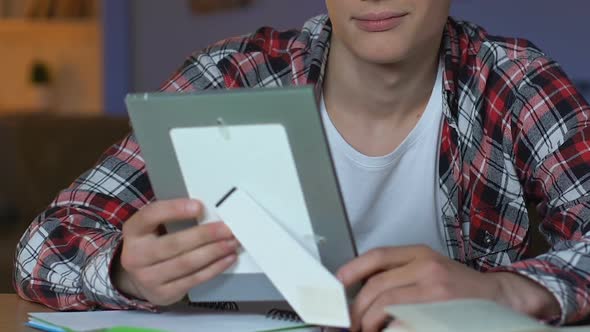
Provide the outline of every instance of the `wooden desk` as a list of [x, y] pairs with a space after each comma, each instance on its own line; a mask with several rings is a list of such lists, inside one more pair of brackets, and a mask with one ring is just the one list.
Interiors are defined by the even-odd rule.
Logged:
[[38, 332], [38, 331], [27, 327], [23, 324], [28, 320], [27, 314], [30, 312], [52, 311], [52, 310], [41, 305], [28, 302], [21, 299], [15, 294], [0, 294], [0, 331], [23, 332]]

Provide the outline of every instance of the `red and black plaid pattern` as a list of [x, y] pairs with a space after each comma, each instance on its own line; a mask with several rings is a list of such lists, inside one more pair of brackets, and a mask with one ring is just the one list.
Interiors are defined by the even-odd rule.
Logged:
[[[557, 64], [526, 40], [494, 37], [475, 25], [448, 19], [440, 54], [444, 65], [444, 119], [441, 133], [439, 167], [442, 224], [450, 257], [481, 271], [510, 271], [532, 279], [553, 293], [561, 305], [562, 315], [558, 322], [573, 322], [590, 313], [590, 108]], [[95, 308], [152, 308], [149, 304], [127, 298], [113, 287], [109, 276], [110, 266], [121, 242], [121, 225], [140, 208], [154, 199], [138, 144], [131, 134], [107, 151], [95, 166], [58, 195], [50, 207], [36, 218], [18, 245], [16, 260], [15, 287], [22, 297], [59, 309], [84, 310]], [[320, 92], [330, 43], [331, 27], [327, 16], [318, 16], [307, 22], [302, 30], [281, 32], [265, 27], [250, 35], [224, 40], [189, 57], [180, 69], [163, 87], [164, 91], [186, 92], [211, 89], [270, 87], [311, 84]], [[552, 246], [548, 253], [534, 258], [529, 256], [531, 233], [540, 229]], [[538, 225], [528, 218], [527, 206], [534, 206], [542, 218]]]

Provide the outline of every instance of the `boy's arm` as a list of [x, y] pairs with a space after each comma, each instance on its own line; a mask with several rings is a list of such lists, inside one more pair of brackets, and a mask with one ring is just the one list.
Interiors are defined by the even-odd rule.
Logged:
[[121, 241], [121, 228], [124, 221], [154, 198], [147, 176], [139, 148], [133, 136], [129, 136], [107, 150], [97, 165], [79, 178], [67, 189], [60, 192], [49, 208], [37, 217], [29, 227], [18, 244], [15, 260], [14, 285], [16, 290], [21, 297], [61, 310], [86, 310], [98, 307], [118, 309], [129, 308], [150, 308], [147, 304], [129, 298], [118, 292], [111, 282], [109, 274], [110, 266], [118, 252]]
[[[13, 279], [15, 289], [21, 297], [60, 310], [87, 310], [95, 308], [124, 309], [131, 308], [149, 309], [154, 308], [146, 302], [127, 297], [115, 288], [111, 279], [122, 241], [122, 224], [143, 206], [154, 200], [154, 196], [139, 146], [132, 134], [106, 151], [95, 166], [80, 177], [68, 188], [60, 192], [48, 209], [44, 211], [34, 220], [20, 240], [17, 246]], [[220, 70], [209, 55], [198, 53], [188, 58], [181, 68], [160, 89], [169, 92], [189, 92], [197, 90], [223, 88], [225, 80]]]
[[531, 62], [528, 72], [516, 91], [511, 109], [512, 137], [516, 170], [523, 184], [527, 200], [538, 203], [538, 208], [542, 216], [541, 229], [553, 246], [549, 252], [535, 258], [518, 262], [508, 267], [499, 268], [494, 270], [514, 272], [533, 280], [550, 291], [560, 304], [562, 313], [557, 322], [563, 323], [576, 321], [590, 314], [590, 107], [556, 63], [544, 57], [540, 57]]

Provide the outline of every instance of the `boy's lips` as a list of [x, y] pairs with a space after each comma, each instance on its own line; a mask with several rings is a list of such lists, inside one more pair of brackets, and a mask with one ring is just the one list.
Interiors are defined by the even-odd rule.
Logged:
[[400, 25], [407, 13], [380, 12], [378, 13], [370, 13], [353, 17], [353, 19], [358, 27], [362, 30], [369, 32], [380, 32], [390, 30]]

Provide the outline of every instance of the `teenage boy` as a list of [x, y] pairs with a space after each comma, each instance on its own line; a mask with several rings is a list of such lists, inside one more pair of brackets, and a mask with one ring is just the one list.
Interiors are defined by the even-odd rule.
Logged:
[[[248, 36], [224, 40], [190, 57], [162, 90], [187, 92], [201, 90], [314, 84], [346, 206], [361, 255], [340, 269], [338, 276], [346, 286], [362, 281], [366, 282], [352, 306], [353, 330], [376, 331], [387, 320], [383, 308], [389, 304], [441, 301], [457, 298], [482, 298], [492, 300], [542, 320], [558, 324], [578, 321], [590, 313], [590, 108], [557, 64], [526, 40], [491, 36], [477, 26], [448, 18], [450, 0], [406, 0], [400, 1], [326, 0], [329, 15], [308, 20], [301, 31], [280, 32], [266, 27]], [[20, 296], [58, 309], [85, 310], [97, 307], [147, 309], [179, 301], [189, 289], [218, 275], [235, 262], [238, 243], [224, 223], [207, 224], [177, 233], [160, 235], [158, 226], [199, 215], [201, 203], [186, 199], [155, 201], [136, 139], [131, 135], [108, 150], [96, 166], [73, 183], [33, 222], [18, 246], [15, 280]], [[540, 230], [552, 248], [536, 258], [530, 251], [532, 234]], [[535, 206], [541, 216], [539, 226], [528, 218], [527, 206]]]

